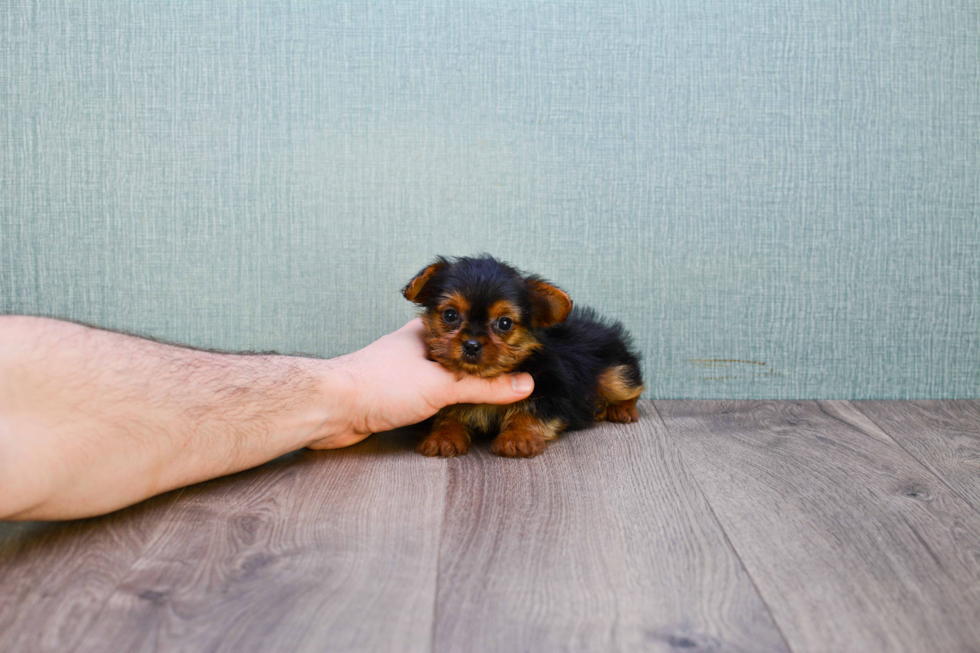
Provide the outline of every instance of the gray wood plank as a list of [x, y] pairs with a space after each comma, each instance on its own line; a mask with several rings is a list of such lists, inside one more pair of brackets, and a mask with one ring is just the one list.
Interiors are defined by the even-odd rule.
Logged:
[[303, 452], [241, 474], [189, 488], [163, 524], [161, 534], [134, 565], [79, 646], [78, 651], [271, 651], [430, 650], [439, 538], [443, 510], [446, 464], [414, 454], [414, 438], [402, 433], [377, 435], [350, 449], [328, 452]]
[[516, 460], [494, 457], [486, 443], [477, 443], [468, 455], [451, 459], [441, 549], [435, 631], [435, 651], [678, 651], [785, 651], [785, 643], [742, 566], [715, 520], [648, 402], [640, 402], [641, 422], [629, 425], [603, 425], [593, 430], [565, 435], [534, 459]]
[[656, 406], [688, 465], [794, 651], [980, 651], [980, 517], [968, 504], [876, 427], [864, 428], [851, 407], [833, 402], [691, 402], [657, 401]]
[[954, 401], [878, 401], [854, 402], [855, 406], [870, 418], [906, 450], [921, 462], [980, 512], [980, 402], [965, 400]]
[[0, 652], [63, 652], [75, 645], [119, 583], [153, 538], [160, 521], [179, 495], [178, 491], [142, 503], [131, 508], [98, 518], [57, 523], [0, 523]]

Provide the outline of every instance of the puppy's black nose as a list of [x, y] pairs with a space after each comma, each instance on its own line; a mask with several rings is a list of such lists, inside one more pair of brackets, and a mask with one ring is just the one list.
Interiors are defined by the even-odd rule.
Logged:
[[463, 342], [462, 345], [465, 354], [472, 356], [479, 354], [483, 346], [477, 341], [473, 339], [470, 339]]

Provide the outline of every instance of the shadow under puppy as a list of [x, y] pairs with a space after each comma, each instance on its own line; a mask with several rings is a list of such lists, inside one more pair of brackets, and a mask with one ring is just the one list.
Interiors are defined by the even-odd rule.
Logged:
[[430, 433], [417, 448], [424, 455], [449, 457], [467, 453], [473, 432], [498, 433], [491, 447], [494, 454], [510, 457], [532, 457], [542, 452], [546, 443], [563, 431], [585, 428], [597, 421], [629, 422], [638, 420], [636, 401], [644, 389], [637, 355], [631, 348], [629, 336], [620, 324], [603, 321], [592, 309], [574, 309], [567, 293], [535, 275], [523, 275], [512, 267], [486, 255], [451, 259], [441, 257], [423, 270], [402, 290], [406, 298], [424, 307], [425, 338], [431, 358], [450, 370], [485, 377], [518, 372], [529, 372], [536, 383], [530, 398], [512, 405], [462, 404], [446, 407], [435, 416]]

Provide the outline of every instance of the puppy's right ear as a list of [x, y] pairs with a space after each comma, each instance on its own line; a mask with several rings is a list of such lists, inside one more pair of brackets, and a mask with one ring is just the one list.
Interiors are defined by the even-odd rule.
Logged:
[[403, 289], [403, 294], [405, 298], [418, 304], [423, 305], [431, 298], [432, 290], [429, 283], [436, 274], [447, 266], [447, 262], [443, 259], [439, 259], [418, 273]]

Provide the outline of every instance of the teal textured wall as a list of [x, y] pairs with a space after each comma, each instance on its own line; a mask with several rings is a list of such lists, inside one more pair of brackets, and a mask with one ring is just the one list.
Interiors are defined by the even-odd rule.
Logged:
[[211, 2], [5, 2], [0, 10], [0, 312], [61, 316], [205, 347], [337, 354], [360, 347], [413, 315], [397, 290], [434, 255], [489, 252], [555, 280], [577, 300], [625, 321], [643, 350], [650, 397], [978, 397], [980, 389], [980, 7], [976, 0], [851, 2], [637, 1], [606, 3], [415, 2], [280, 3]]

